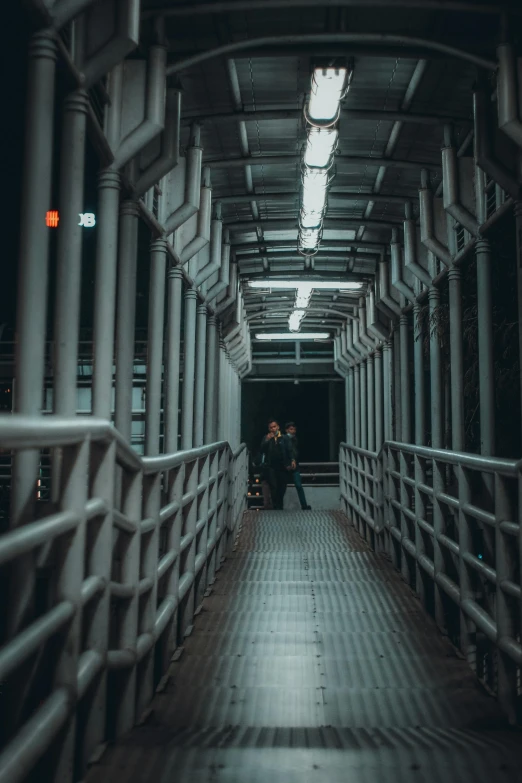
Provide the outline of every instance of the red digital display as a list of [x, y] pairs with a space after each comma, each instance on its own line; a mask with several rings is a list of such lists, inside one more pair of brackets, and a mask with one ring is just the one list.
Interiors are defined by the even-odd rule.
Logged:
[[56, 210], [51, 210], [46, 212], [46, 225], [51, 228], [57, 228], [59, 221], [59, 212]]

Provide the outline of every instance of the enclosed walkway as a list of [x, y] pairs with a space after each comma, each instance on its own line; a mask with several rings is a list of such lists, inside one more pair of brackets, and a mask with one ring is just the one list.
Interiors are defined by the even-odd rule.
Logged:
[[186, 783], [299, 783], [331, 781], [416, 781], [521, 781], [522, 777], [520, 734], [508, 728], [495, 700], [486, 693], [386, 558], [372, 551], [341, 512], [246, 512], [236, 545], [206, 595], [190, 635], [169, 669], [169, 679], [161, 685], [146, 723], [127, 734], [92, 767], [85, 783]]

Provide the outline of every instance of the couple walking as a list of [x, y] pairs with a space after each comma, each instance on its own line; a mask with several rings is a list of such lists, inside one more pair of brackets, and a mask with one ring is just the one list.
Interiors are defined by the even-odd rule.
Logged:
[[264, 437], [261, 444], [261, 474], [264, 504], [264, 509], [282, 509], [289, 476], [291, 476], [295, 485], [302, 510], [310, 510], [305, 497], [299, 467], [299, 454], [295, 422], [288, 422], [285, 426], [285, 434], [281, 433], [279, 423], [275, 420], [270, 420], [268, 424], [268, 433]]

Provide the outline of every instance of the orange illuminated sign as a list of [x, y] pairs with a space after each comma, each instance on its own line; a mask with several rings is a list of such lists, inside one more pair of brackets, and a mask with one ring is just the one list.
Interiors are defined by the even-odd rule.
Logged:
[[46, 226], [53, 228], [57, 228], [59, 221], [59, 212], [56, 210], [51, 210], [46, 212]]

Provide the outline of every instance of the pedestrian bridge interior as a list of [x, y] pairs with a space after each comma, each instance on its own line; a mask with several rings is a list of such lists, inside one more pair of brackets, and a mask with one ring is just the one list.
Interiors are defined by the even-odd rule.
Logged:
[[[518, 0], [28, 0], [17, 5], [7, 44], [12, 71], [3, 96], [9, 105], [6, 184], [17, 199], [0, 302], [0, 723], [0, 783], [186, 783], [324, 783], [328, 781], [522, 781], [521, 495], [522, 133], [522, 9]], [[295, 420], [303, 450], [301, 471], [311, 511], [299, 511], [289, 488], [283, 510], [263, 510], [255, 456], [270, 416]]]

